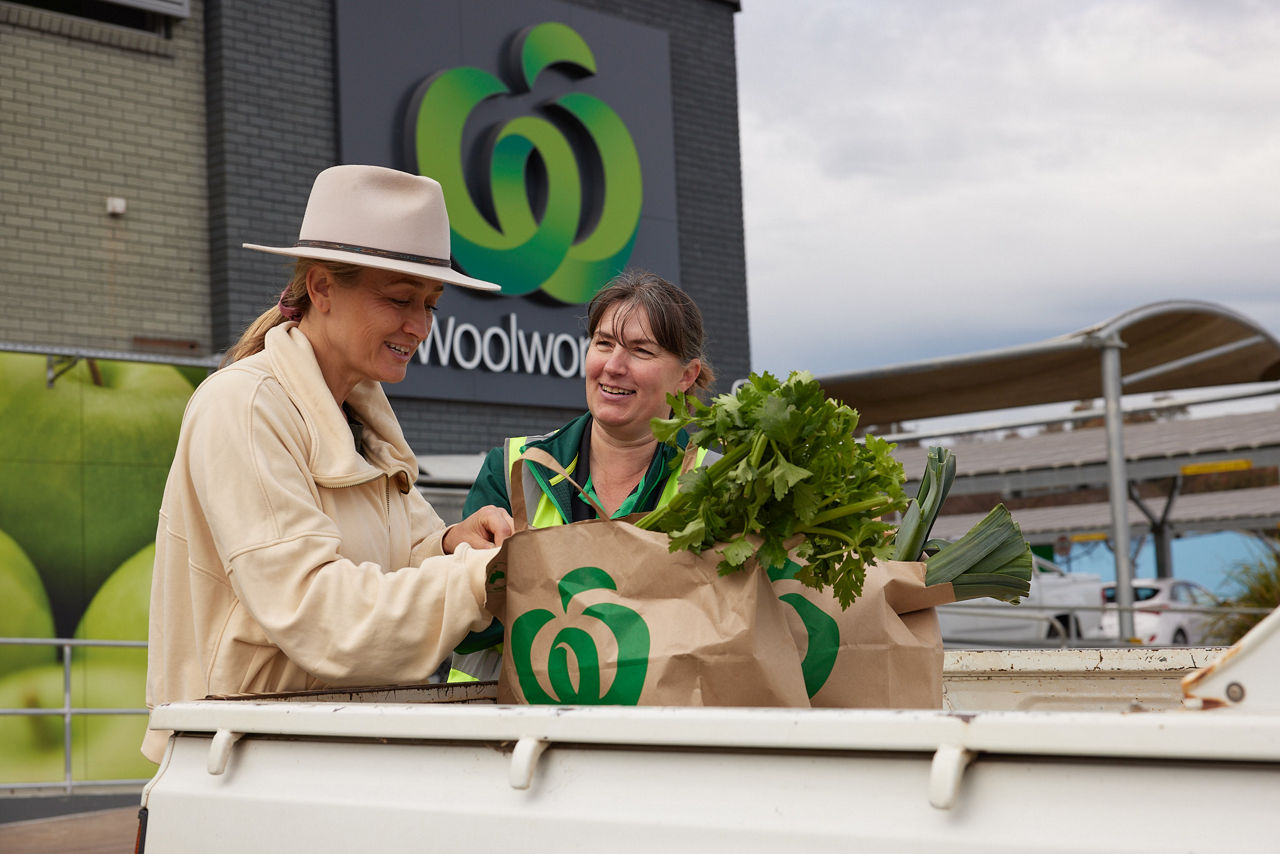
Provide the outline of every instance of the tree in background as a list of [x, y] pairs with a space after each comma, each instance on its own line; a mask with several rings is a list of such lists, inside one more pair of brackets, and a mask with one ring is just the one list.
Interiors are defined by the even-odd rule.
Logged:
[[[1226, 574], [1227, 592], [1223, 604], [1228, 607], [1242, 609], [1273, 609], [1280, 606], [1280, 548], [1275, 541], [1265, 538], [1258, 538], [1267, 551], [1254, 559], [1237, 562]], [[1215, 615], [1208, 630], [1210, 638], [1226, 644], [1234, 644], [1267, 615], [1263, 613], [1229, 611]]]

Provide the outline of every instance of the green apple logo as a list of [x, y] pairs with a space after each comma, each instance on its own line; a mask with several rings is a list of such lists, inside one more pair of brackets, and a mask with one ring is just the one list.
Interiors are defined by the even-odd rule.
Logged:
[[[453, 256], [468, 274], [501, 284], [504, 295], [524, 295], [539, 289], [565, 303], [584, 303], [626, 264], [635, 242], [642, 205], [641, 167], [635, 144], [625, 124], [607, 104], [592, 95], [570, 92], [547, 104], [549, 114], [564, 124], [565, 131], [545, 118], [520, 116], [491, 131], [488, 169], [494, 225], [478, 209], [465, 182], [462, 151], [464, 127], [473, 110], [485, 100], [511, 92], [496, 76], [475, 67], [458, 67], [433, 75], [420, 85], [410, 101], [408, 132], [420, 172], [441, 182], [448, 205]], [[567, 65], [589, 75], [596, 72], [595, 56], [579, 34], [563, 23], [547, 22], [523, 30], [514, 38], [513, 55], [518, 59], [521, 91], [532, 91], [539, 74], [551, 65]], [[583, 173], [565, 134], [590, 140], [598, 155], [601, 186], [585, 188], [600, 199], [599, 218], [590, 232], [578, 238], [583, 225]], [[525, 175], [537, 167], [536, 154], [546, 179], [540, 217], [530, 197]]]
[[[639, 702], [647, 672], [650, 643], [649, 630], [641, 617], [633, 610], [614, 603], [598, 603], [581, 609], [583, 615], [598, 620], [613, 633], [618, 649], [617, 667], [613, 683], [607, 693], [601, 694], [600, 657], [592, 636], [580, 627], [566, 626], [555, 635], [546, 669], [553, 693], [546, 692], [536, 677], [532, 663], [532, 646], [538, 632], [556, 617], [546, 609], [529, 610], [516, 618], [511, 628], [511, 651], [519, 683], [526, 701], [535, 704], [561, 703], [635, 705]], [[579, 567], [564, 575], [558, 585], [562, 609], [567, 615], [570, 602], [578, 593], [595, 589], [617, 590], [616, 584], [605, 571], [597, 567]], [[569, 652], [577, 660], [578, 685], [574, 686], [570, 671]]]
[[[835, 619], [800, 594], [792, 592], [779, 595], [778, 599], [795, 610], [806, 630], [808, 641], [806, 651], [801, 665], [807, 693], [810, 698], [814, 697], [825, 684], [834, 667], [840, 644], [839, 626]], [[789, 559], [783, 567], [770, 569], [768, 574], [771, 581], [794, 578], [799, 566]]]

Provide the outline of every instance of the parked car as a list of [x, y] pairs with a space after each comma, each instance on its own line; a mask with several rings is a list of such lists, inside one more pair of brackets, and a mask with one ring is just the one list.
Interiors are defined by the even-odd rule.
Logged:
[[[1201, 609], [1217, 608], [1222, 604], [1210, 591], [1197, 583], [1179, 579], [1163, 578], [1159, 579], [1136, 579], [1132, 582], [1134, 605], [1134, 636], [1145, 645], [1168, 646], [1202, 645], [1212, 614]], [[1108, 582], [1102, 589], [1104, 608], [1102, 616], [1102, 631], [1105, 637], [1119, 638], [1118, 612], [1115, 607], [1117, 585]]]
[[1100, 607], [1101, 578], [1096, 574], [1070, 573], [1058, 566], [1034, 555], [1030, 593], [1016, 606], [986, 597], [942, 606], [937, 609], [943, 641], [949, 647], [1053, 646], [1097, 637], [1101, 634]]

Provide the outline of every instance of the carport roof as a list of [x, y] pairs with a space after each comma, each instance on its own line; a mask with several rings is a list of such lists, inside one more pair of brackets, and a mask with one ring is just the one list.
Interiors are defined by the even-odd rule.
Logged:
[[818, 378], [827, 393], [858, 410], [862, 428], [925, 418], [1103, 397], [1101, 354], [1104, 343], [1120, 339], [1123, 394], [1132, 394], [1265, 381], [1280, 379], [1280, 343], [1258, 324], [1222, 306], [1202, 301], [1166, 301], [1145, 305], [1079, 331], [1030, 344]]
[[[1098, 427], [989, 441], [958, 441], [950, 446], [957, 460], [957, 477], [950, 493], [955, 495], [994, 492], [1008, 495], [1027, 492], [1069, 490], [1108, 483], [1106, 430]], [[1272, 410], [1203, 418], [1189, 418], [1123, 425], [1123, 440], [1128, 480], [1143, 481], [1195, 473], [1198, 467], [1235, 461], [1252, 469], [1280, 465], [1280, 412]], [[911, 483], [908, 494], [912, 494], [926, 463], [927, 447], [898, 447], [894, 452]]]
[[[1273, 486], [1181, 495], [1175, 499], [1167, 520], [1174, 534], [1231, 530], [1275, 531], [1280, 521], [1280, 487]], [[1031, 544], [1053, 544], [1062, 536], [1074, 541], [1092, 541], [1110, 537], [1112, 525], [1110, 505], [1106, 503], [1090, 503], [1014, 510], [1012, 515]], [[930, 536], [953, 540], [961, 536], [981, 520], [986, 513], [939, 515]], [[1150, 524], [1136, 504], [1130, 501], [1128, 516], [1131, 537], [1142, 536], [1150, 531]]]

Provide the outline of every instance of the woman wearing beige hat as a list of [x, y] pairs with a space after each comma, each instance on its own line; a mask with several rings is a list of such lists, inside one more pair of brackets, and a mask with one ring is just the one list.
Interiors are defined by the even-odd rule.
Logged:
[[[499, 288], [451, 270], [448, 222], [440, 185], [431, 179], [379, 167], [349, 165], [326, 169], [315, 180], [296, 245], [288, 247], [245, 246], [297, 258], [295, 271], [278, 304], [256, 320], [189, 401], [160, 513], [151, 599], [147, 705], [233, 694], [426, 681], [468, 631], [485, 628], [492, 618], [483, 609], [485, 566], [511, 526], [507, 511], [488, 506], [448, 528], [414, 487], [418, 468], [380, 383], [399, 381], [427, 332], [446, 283], [485, 291]], [[142, 745], [145, 756], [159, 762], [168, 733], [151, 731]]]

